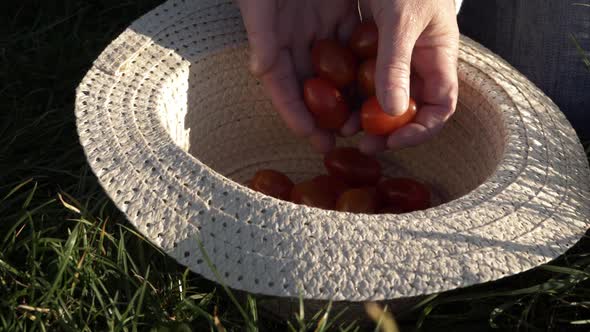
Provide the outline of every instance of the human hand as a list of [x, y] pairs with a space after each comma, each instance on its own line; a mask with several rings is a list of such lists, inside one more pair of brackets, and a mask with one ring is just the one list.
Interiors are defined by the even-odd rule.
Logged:
[[[260, 78], [276, 109], [289, 128], [298, 136], [308, 138], [315, 149], [321, 152], [328, 152], [334, 145], [334, 135], [317, 127], [312, 116], [302, 100], [301, 83], [312, 75], [311, 62], [311, 46], [315, 40], [334, 38], [346, 41], [359, 21], [358, 16], [357, 2], [349, 0], [237, 0], [248, 35], [251, 55], [250, 64], [252, 73]], [[352, 117], [340, 131], [351, 134], [358, 130], [358, 119]]]
[[[457, 75], [458, 31], [453, 0], [426, 0], [418, 2], [407, 0], [390, 1], [386, 0], [360, 0], [364, 19], [374, 19], [379, 28], [379, 53], [377, 58], [376, 85], [378, 99], [386, 112], [400, 115], [406, 108], [409, 94], [421, 103], [414, 122], [398, 130], [387, 138], [369, 135], [365, 135], [360, 142], [360, 149], [367, 153], [376, 153], [387, 148], [395, 149], [419, 144], [434, 136], [442, 127], [455, 110], [458, 91]], [[316, 127], [302, 100], [298, 81], [311, 76], [310, 48], [314, 40], [337, 37], [342, 40], [348, 39], [351, 31], [358, 22], [356, 0], [330, 0], [319, 2], [308, 0], [237, 0], [248, 32], [251, 49], [251, 68], [253, 73], [260, 77], [275, 107], [288, 126], [298, 135], [309, 138], [314, 147], [322, 153], [334, 147], [334, 135]], [[341, 128], [341, 133], [347, 136], [359, 130], [358, 112]]]
[[455, 0], [360, 0], [361, 11], [364, 19], [373, 18], [379, 29], [379, 44], [375, 77], [376, 95], [384, 111], [393, 115], [402, 114], [407, 108], [410, 95], [419, 103], [418, 112], [414, 121], [396, 131], [387, 137], [365, 135], [361, 140], [359, 148], [364, 152], [370, 154], [379, 152], [387, 148], [394, 149], [417, 145], [431, 138], [440, 130], [456, 109], [458, 90], [457, 65], [459, 34], [457, 25]]

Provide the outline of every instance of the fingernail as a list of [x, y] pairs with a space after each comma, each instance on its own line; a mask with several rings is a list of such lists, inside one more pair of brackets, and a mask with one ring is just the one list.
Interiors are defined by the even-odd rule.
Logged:
[[407, 110], [409, 102], [409, 98], [407, 93], [404, 89], [398, 88], [399, 89], [394, 89], [389, 92], [391, 93], [386, 94], [384, 102], [384, 111], [392, 115], [398, 115], [402, 114]]

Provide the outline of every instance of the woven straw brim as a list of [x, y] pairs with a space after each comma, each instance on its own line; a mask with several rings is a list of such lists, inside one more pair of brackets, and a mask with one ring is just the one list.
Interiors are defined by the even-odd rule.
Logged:
[[[269, 295], [352, 301], [390, 299], [434, 293], [494, 280], [525, 271], [559, 256], [581, 238], [588, 227], [590, 212], [590, 174], [584, 152], [573, 129], [555, 105], [515, 69], [473, 41], [462, 37], [459, 63], [460, 93], [458, 111], [435, 140], [419, 147], [382, 155], [387, 175], [408, 174], [432, 185], [436, 192], [436, 207], [420, 212], [398, 215], [356, 215], [303, 207], [261, 195], [241, 185], [259, 169], [269, 167], [282, 170], [297, 181], [322, 172], [321, 156], [312, 152], [307, 142], [296, 138], [283, 125], [258, 82], [247, 72], [247, 41], [239, 11], [230, 1], [169, 1], [132, 24], [100, 55], [77, 89], [76, 114], [80, 140], [90, 164], [105, 191], [139, 231], [177, 261], [209, 279], [216, 280], [199, 249], [200, 241], [226, 284], [232, 288]], [[341, 141], [341, 145], [355, 144], [355, 138]]]

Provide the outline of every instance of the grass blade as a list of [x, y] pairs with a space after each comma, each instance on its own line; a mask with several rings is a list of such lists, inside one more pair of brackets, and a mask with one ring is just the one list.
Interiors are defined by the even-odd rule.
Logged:
[[15, 187], [6, 195], [5, 194], [4, 198], [1, 200], [4, 201], [9, 198], [13, 195], [24, 186], [31, 182], [34, 179], [30, 178], [19, 184]]
[[242, 307], [235, 297], [231, 291], [225, 284], [219, 272], [214, 265], [210, 259], [201, 241], [197, 237], [197, 242], [202, 255], [204, 259], [208, 266], [214, 274], [218, 283], [222, 286], [224, 290], [240, 313], [243, 319], [245, 320], [248, 327], [249, 331], [258, 331], [258, 329], [246, 312]]
[[65, 244], [65, 251], [61, 257], [61, 261], [58, 268], [58, 271], [52, 284], [52, 285], [44, 297], [43, 304], [48, 303], [58, 288], [62, 280], [62, 277], [70, 261], [70, 258], [77, 242], [78, 238], [79, 223], [74, 228]]

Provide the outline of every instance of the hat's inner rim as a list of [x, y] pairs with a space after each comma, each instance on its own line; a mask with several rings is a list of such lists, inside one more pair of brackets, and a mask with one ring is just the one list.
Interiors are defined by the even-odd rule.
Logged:
[[[247, 54], [238, 48], [191, 63], [188, 75], [180, 75], [163, 88], [159, 112], [161, 121], [176, 144], [217, 172], [239, 183], [246, 183], [258, 169], [271, 168], [284, 172], [294, 181], [301, 181], [325, 172], [321, 156], [312, 150], [307, 140], [298, 138], [287, 129], [267, 98], [261, 85], [247, 72]], [[484, 92], [460, 82], [460, 96], [456, 112], [443, 129], [433, 140], [420, 146], [399, 151], [390, 151], [380, 156], [386, 176], [410, 176], [426, 182], [434, 188], [436, 205], [459, 198], [476, 188], [492, 174], [500, 162], [505, 146], [505, 128], [502, 113], [485, 99]], [[354, 145], [361, 134], [349, 139], [337, 138], [337, 145]]]

